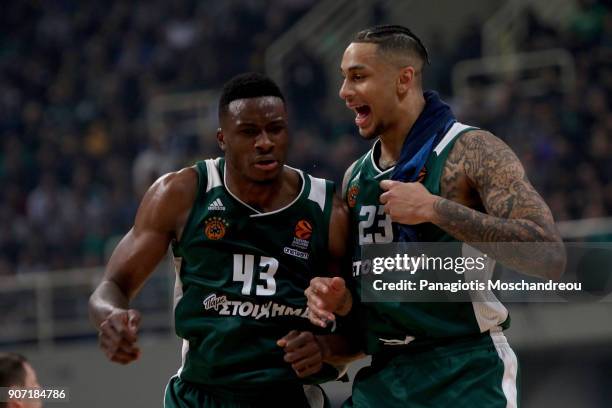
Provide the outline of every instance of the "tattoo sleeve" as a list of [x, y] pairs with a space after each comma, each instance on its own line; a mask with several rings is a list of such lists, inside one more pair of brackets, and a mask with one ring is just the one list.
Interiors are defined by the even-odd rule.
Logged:
[[[463, 135], [456, 143], [447, 160], [441, 181], [444, 197], [434, 203], [434, 223], [460, 241], [471, 243], [503, 264], [517, 271], [546, 278], [559, 278], [565, 265], [565, 254], [562, 241], [557, 231], [549, 208], [527, 179], [523, 166], [510, 148], [498, 138], [484, 131], [474, 131]], [[469, 184], [478, 192], [486, 213], [473, 209], [452, 200], [459, 172], [464, 172]]]

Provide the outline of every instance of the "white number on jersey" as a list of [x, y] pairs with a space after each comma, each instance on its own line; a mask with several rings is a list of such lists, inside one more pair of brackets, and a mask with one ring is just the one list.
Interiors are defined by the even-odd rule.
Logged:
[[[234, 254], [233, 280], [236, 282], [242, 282], [243, 284], [241, 293], [244, 295], [250, 295], [252, 291], [255, 260], [255, 256], [248, 254]], [[258, 296], [270, 296], [275, 294], [276, 290], [276, 283], [274, 277], [279, 265], [278, 261], [274, 258], [262, 256], [259, 263], [259, 279], [264, 281], [263, 285], [257, 284], [255, 294]]]
[[[359, 222], [359, 245], [377, 243], [389, 243], [393, 241], [393, 235], [392, 224], [390, 216], [384, 213], [384, 206], [381, 205], [377, 206], [372, 205], [368, 206], [362, 206], [359, 214], [361, 217], [366, 216], [367, 218]], [[365, 232], [373, 226], [376, 220], [378, 220], [377, 227], [382, 228], [382, 232], [371, 233]]]

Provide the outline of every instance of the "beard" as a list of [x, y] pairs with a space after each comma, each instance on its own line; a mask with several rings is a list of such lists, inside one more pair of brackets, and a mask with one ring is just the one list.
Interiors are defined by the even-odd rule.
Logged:
[[382, 123], [378, 123], [372, 131], [367, 133], [362, 133], [360, 128], [360, 134], [364, 140], [372, 140], [378, 137], [385, 132], [385, 125]]

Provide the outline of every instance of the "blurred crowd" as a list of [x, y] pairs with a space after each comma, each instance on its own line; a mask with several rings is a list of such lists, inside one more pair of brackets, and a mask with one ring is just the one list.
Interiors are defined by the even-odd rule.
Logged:
[[558, 68], [544, 68], [536, 72], [529, 72], [530, 78], [519, 78], [506, 83], [489, 93], [486, 78], [475, 80], [467, 96], [457, 102], [456, 111], [464, 121], [486, 128], [505, 140], [515, 151], [525, 166], [530, 180], [547, 201], [557, 221], [612, 216], [612, 116], [612, 2], [599, 2], [592, 0], [576, 1], [578, 7], [565, 27], [557, 27], [540, 20], [532, 9], [525, 9], [523, 18], [526, 28], [519, 52], [530, 52], [554, 49], [564, 49], [570, 52], [575, 63], [575, 81], [566, 84]]
[[[133, 184], [132, 165], [142, 152], [163, 149], [163, 145], [151, 147], [144, 117], [148, 100], [160, 94], [216, 87], [233, 75], [248, 69], [263, 70], [262, 52], [271, 41], [299, 18], [312, 5], [310, 0], [241, 1], [204, 2], [192, 1], [83, 2], [30, 0], [9, 3], [0, 15], [1, 30], [0, 39], [0, 179], [3, 187], [0, 191], [0, 275], [43, 270], [99, 265], [103, 262], [110, 238], [126, 232], [130, 227], [140, 198]], [[159, 174], [146, 174], [144, 178], [150, 183]]]
[[[256, 0], [211, 2], [119, 1], [98, 2], [32, 1], [11, 2], [0, 16], [0, 182], [0, 275], [101, 265], [116, 239], [130, 228], [143, 189], [159, 175], [160, 167], [142, 165], [170, 154], [164, 140], [152, 139], [146, 124], [146, 105], [155, 95], [216, 88], [233, 75], [248, 70], [264, 71], [264, 50], [314, 5], [314, 0]], [[509, 143], [525, 164], [534, 185], [543, 194], [558, 220], [612, 215], [612, 113], [612, 12], [606, 3], [584, 0], [567, 25], [557, 28], [540, 21], [535, 13], [526, 11], [527, 30], [522, 52], [559, 47], [568, 49], [576, 60], [576, 80], [569, 92], [561, 91], [559, 72], [544, 73], [539, 92], [530, 94], [509, 81], [491, 96], [484, 80], [473, 82], [467, 96], [452, 95], [449, 79], [451, 65], [461, 59], [480, 57], [481, 42], [479, 25], [467, 26], [453, 53], [429, 46], [433, 65], [426, 73], [426, 81], [450, 101], [462, 121], [491, 130]], [[338, 180], [346, 166], [364, 150], [350, 117], [333, 118], [322, 109], [330, 91], [323, 64], [305, 47], [299, 47], [286, 59], [284, 88], [290, 103], [294, 144], [299, 150], [290, 163], [318, 175]], [[210, 148], [196, 144], [188, 160], [200, 157], [197, 150]], [[170, 168], [188, 162], [167, 164]]]

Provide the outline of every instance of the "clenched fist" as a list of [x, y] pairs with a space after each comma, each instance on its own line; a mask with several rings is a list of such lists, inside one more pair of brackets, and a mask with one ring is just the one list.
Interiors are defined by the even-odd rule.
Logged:
[[389, 214], [393, 222], [410, 225], [414, 225], [432, 221], [434, 213], [434, 204], [440, 197], [432, 194], [420, 183], [416, 182], [406, 183], [390, 180], [384, 180], [380, 182], [380, 188], [386, 191], [380, 196], [380, 201], [384, 206], [385, 213]]
[[314, 324], [321, 327], [326, 327], [328, 322], [335, 320], [335, 314], [345, 316], [350, 310], [352, 306], [352, 297], [350, 292], [346, 287], [344, 279], [338, 277], [330, 278], [318, 277], [312, 279], [309, 286], [305, 291], [309, 313], [309, 320]]
[[285, 352], [284, 360], [291, 365], [298, 377], [304, 378], [319, 372], [323, 366], [324, 354], [326, 353], [322, 344], [318, 341], [317, 337], [310, 332], [300, 332], [293, 330], [285, 336], [277, 341], [277, 345], [283, 348]]
[[137, 334], [140, 322], [140, 313], [133, 309], [116, 309], [100, 324], [99, 333], [99, 345], [109, 360], [122, 364], [127, 364], [139, 358], [140, 354], [140, 350], [137, 344], [138, 337]]

